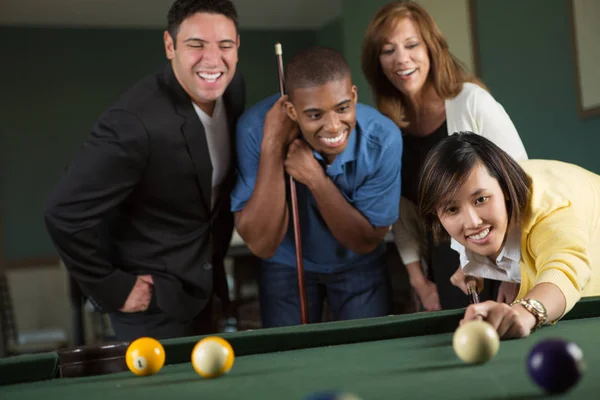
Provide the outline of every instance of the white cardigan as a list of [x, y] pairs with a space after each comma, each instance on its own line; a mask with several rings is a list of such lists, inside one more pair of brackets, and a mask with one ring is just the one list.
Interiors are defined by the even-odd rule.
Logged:
[[[482, 135], [493, 142], [517, 160], [527, 159], [528, 157], [519, 135], [513, 123], [501, 104], [496, 101], [486, 90], [473, 83], [464, 83], [461, 91], [456, 97], [445, 101], [447, 129], [449, 135], [461, 131], [470, 131]], [[404, 265], [421, 260], [421, 256], [426, 252], [426, 246], [424, 226], [418, 214], [417, 205], [402, 196], [400, 202], [399, 219], [393, 224], [392, 229], [394, 240]]]

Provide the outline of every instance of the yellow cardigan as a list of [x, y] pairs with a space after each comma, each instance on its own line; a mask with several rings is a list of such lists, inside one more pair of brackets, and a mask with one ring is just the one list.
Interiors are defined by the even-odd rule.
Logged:
[[557, 161], [539, 160], [529, 160], [519, 162], [532, 180], [532, 188], [521, 223], [521, 284], [517, 299], [523, 298], [537, 284], [544, 282], [553, 283], [561, 290], [566, 299], [565, 315], [583, 297], [600, 295], [600, 176], [592, 173], [578, 166]]

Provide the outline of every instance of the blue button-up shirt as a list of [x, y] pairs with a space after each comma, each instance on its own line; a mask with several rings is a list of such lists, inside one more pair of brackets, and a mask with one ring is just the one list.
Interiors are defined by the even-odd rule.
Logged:
[[[362, 213], [374, 227], [388, 226], [397, 220], [399, 211], [401, 175], [402, 137], [399, 128], [389, 119], [373, 108], [359, 103], [356, 110], [356, 126], [349, 136], [347, 146], [334, 160], [331, 165], [326, 166], [321, 155], [314, 151], [315, 158], [326, 168], [326, 173], [349, 203]], [[368, 254], [357, 254], [342, 246], [331, 233], [319, 211], [316, 201], [306, 186], [296, 182], [304, 270], [329, 273], [371, 263], [385, 253], [385, 244], [381, 243], [374, 251]], [[257, 177], [265, 115], [279, 97], [274, 95], [249, 108], [238, 121], [236, 136], [237, 153], [239, 165], [239, 176], [231, 196], [233, 212], [241, 211], [252, 195]], [[296, 261], [293, 223], [290, 218], [286, 235], [276, 252], [268, 261], [295, 267]]]

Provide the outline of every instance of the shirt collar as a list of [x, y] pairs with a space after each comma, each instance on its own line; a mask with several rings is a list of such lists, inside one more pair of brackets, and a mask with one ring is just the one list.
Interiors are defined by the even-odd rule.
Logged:
[[[329, 175], [339, 175], [344, 173], [343, 167], [346, 163], [354, 161], [357, 159], [358, 148], [358, 144], [357, 135], [360, 130], [358, 120], [357, 120], [354, 128], [350, 134], [348, 140], [347, 146], [341, 154], [337, 155], [332, 164], [328, 166], [327, 171]], [[317, 152], [313, 150], [313, 153], [316, 159], [320, 160], [325, 162], [324, 158]]]
[[[520, 227], [513, 227], [509, 232], [503, 248], [496, 259], [496, 263], [499, 264], [502, 260], [507, 259], [513, 262], [520, 262], [521, 251], [520, 247], [521, 231]], [[464, 269], [471, 260], [481, 262], [488, 259], [469, 250], [455, 240], [451, 238], [451, 248], [458, 252], [460, 257], [460, 266]]]
[[510, 260], [514, 262], [519, 262], [521, 253], [520, 248], [520, 238], [521, 240], [520, 228], [512, 228], [509, 232], [504, 246], [502, 250], [495, 261], [500, 262], [505, 258]]
[[196, 112], [198, 116], [202, 121], [204, 123], [210, 123], [218, 117], [220, 117], [221, 112], [223, 107], [223, 101], [221, 96], [216, 101], [215, 106], [213, 110], [212, 116], [210, 116], [196, 104], [197, 103], [192, 102], [193, 107]]

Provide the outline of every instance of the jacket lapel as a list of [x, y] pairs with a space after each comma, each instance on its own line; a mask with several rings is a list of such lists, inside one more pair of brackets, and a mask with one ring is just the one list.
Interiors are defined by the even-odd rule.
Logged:
[[207, 143], [205, 130], [196, 113], [192, 105], [190, 104], [187, 117], [182, 127], [182, 132], [187, 144], [188, 150], [196, 172], [196, 177], [201, 190], [204, 203], [209, 215], [211, 208], [212, 176], [213, 170]]
[[222, 185], [223, 192], [229, 194], [235, 184], [237, 176], [237, 159], [236, 136], [237, 122], [245, 107], [245, 83], [241, 73], [237, 71], [224, 94], [223, 99], [227, 117], [230, 143], [230, 155], [231, 165], [226, 178]]
[[230, 141], [232, 166], [237, 166], [236, 141], [236, 132], [237, 122], [245, 106], [245, 84], [241, 74], [238, 70], [234, 76], [228, 88], [223, 95], [223, 99], [227, 117]]
[[188, 151], [196, 173], [196, 177], [207, 214], [210, 215], [211, 211], [212, 172], [213, 170], [207, 143], [205, 130], [195, 110], [189, 97], [177, 81], [170, 64], [165, 67], [164, 75], [166, 83], [174, 95], [175, 107], [176, 111], [184, 120], [181, 128], [181, 132], [186, 142]]

